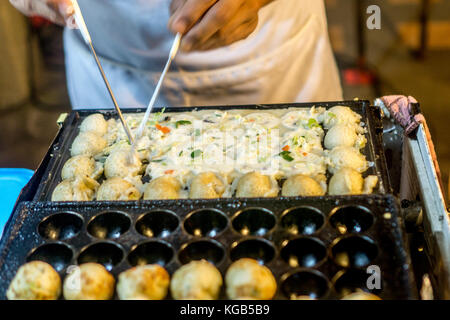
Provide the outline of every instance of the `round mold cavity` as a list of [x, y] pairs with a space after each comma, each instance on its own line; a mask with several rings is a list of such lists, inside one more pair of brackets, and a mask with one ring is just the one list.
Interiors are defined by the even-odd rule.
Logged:
[[303, 237], [290, 240], [286, 240], [283, 244], [280, 254], [281, 258], [290, 265], [290, 267], [296, 268], [297, 267], [311, 268], [317, 266], [326, 259], [327, 255], [327, 249], [323, 243], [319, 240], [312, 238]]
[[[336, 292], [341, 298], [352, 293], [359, 291], [364, 291], [374, 293], [378, 293], [382, 290], [380, 289], [369, 290], [367, 287], [367, 281], [371, 274], [368, 274], [365, 270], [355, 269], [351, 269], [347, 270], [341, 270], [334, 276], [332, 281]], [[382, 283], [380, 287], [382, 287]]]
[[123, 249], [118, 245], [112, 242], [98, 242], [88, 246], [83, 249], [79, 255], [77, 260], [78, 264], [88, 263], [90, 262], [102, 264], [106, 269], [110, 271], [113, 267], [117, 265], [122, 261], [124, 254]]
[[276, 218], [274, 214], [270, 211], [266, 209], [262, 208], [247, 208], [236, 213], [232, 220], [232, 225], [234, 230], [241, 234], [245, 236], [251, 235], [258, 236], [263, 236], [270, 232], [274, 228], [276, 224]]
[[167, 237], [177, 229], [179, 224], [179, 220], [176, 214], [170, 211], [162, 210], [158, 210], [147, 213], [141, 216], [136, 223], [135, 227], [137, 231], [142, 235], [150, 238], [155, 237], [163, 238]]
[[214, 237], [220, 234], [227, 228], [228, 224], [228, 219], [226, 215], [222, 212], [218, 210], [214, 209], [200, 209], [189, 214], [185, 219], [184, 224], [183, 222], [184, 229], [187, 233], [194, 236], [205, 237]]
[[89, 223], [87, 227], [88, 233], [94, 237], [101, 239], [116, 239], [128, 231], [131, 225], [131, 220], [127, 214], [121, 212], [113, 211], [102, 213], [94, 217]]
[[363, 236], [358, 236], [354, 235], [335, 240], [335, 241], [331, 249], [332, 256], [336, 264], [342, 267], [361, 268], [368, 266], [376, 257], [378, 254], [378, 250], [377, 246], [374, 241], [367, 237]]
[[298, 299], [304, 297], [308, 297], [311, 299], [318, 299], [326, 297], [330, 289], [330, 285], [326, 277], [321, 273], [317, 271], [313, 270], [299, 270], [289, 273], [282, 277], [281, 290], [284, 296], [290, 299]]
[[192, 261], [196, 260], [200, 260], [204, 259], [216, 265], [220, 263], [225, 256], [225, 251], [222, 245], [216, 241], [212, 240], [205, 240], [207, 239], [190, 242], [182, 246], [177, 257], [182, 264], [186, 264]]
[[54, 214], [47, 217], [40, 222], [38, 228], [38, 232], [43, 238], [51, 240], [66, 240], [75, 237], [81, 230], [83, 226], [83, 218], [79, 215], [75, 213], [69, 212], [63, 212]]
[[44, 244], [32, 250], [29, 254], [27, 258], [27, 262], [34, 261], [42, 261], [48, 263], [58, 272], [62, 270], [70, 264], [73, 257], [73, 252], [71, 248], [65, 244], [58, 242], [52, 243]]
[[146, 242], [137, 245], [133, 247], [128, 256], [128, 261], [134, 268], [134, 266], [150, 264], [158, 264], [164, 266], [168, 264], [173, 258], [174, 252], [171, 246], [167, 243], [163, 241], [157, 240], [154, 240]]
[[325, 222], [325, 217], [321, 211], [315, 208], [306, 206], [289, 209], [284, 212], [281, 219], [281, 226], [290, 233], [296, 235], [310, 235], [315, 233], [319, 231], [323, 226]]
[[329, 220], [331, 225], [338, 230], [338, 232], [342, 234], [351, 233], [361, 233], [366, 231], [373, 225], [374, 221], [374, 217], [368, 208], [360, 206], [343, 206], [345, 207], [336, 208], [331, 214]]
[[233, 262], [242, 258], [251, 258], [256, 260], [264, 264], [268, 263], [273, 260], [276, 254], [276, 251], [273, 245], [268, 241], [264, 239], [247, 239], [233, 243], [230, 250], [230, 258]]

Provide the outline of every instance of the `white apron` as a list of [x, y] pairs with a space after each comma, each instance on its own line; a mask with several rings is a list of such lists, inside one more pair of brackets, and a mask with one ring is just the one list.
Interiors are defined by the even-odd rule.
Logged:
[[[248, 38], [226, 47], [205, 52], [179, 53], [164, 83], [157, 106], [187, 106], [261, 104], [342, 100], [342, 91], [338, 73], [328, 37], [325, 11], [323, 1], [313, 0], [277, 0], [260, 10], [258, 27]], [[165, 63], [174, 36], [167, 29], [170, 0], [79, 0], [96, 48], [117, 99], [121, 107], [146, 107]], [[93, 59], [78, 31], [65, 29], [65, 42], [66, 64], [69, 94], [74, 109], [87, 108], [112, 108], [112, 104]]]

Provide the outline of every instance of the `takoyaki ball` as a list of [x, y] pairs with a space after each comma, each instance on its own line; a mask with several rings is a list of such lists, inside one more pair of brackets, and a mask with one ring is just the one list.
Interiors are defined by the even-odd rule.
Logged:
[[277, 284], [275, 278], [270, 270], [266, 267], [260, 264], [256, 260], [247, 258], [239, 259], [231, 265], [227, 271], [225, 278], [227, 296], [231, 299], [238, 299], [244, 297], [254, 298], [258, 300], [269, 300], [273, 298], [277, 289]]
[[12, 280], [6, 293], [7, 299], [12, 300], [57, 300], [61, 292], [61, 280], [59, 274], [55, 271], [51, 265], [41, 261], [32, 261], [21, 266]]
[[345, 296], [340, 300], [382, 300], [381, 298], [376, 295], [362, 291], [358, 292], [355, 292]]
[[241, 177], [238, 183], [236, 191], [236, 197], [276, 197], [278, 194], [278, 186], [276, 182], [268, 176], [261, 174], [257, 172], [248, 173]]
[[324, 140], [324, 144], [325, 148], [330, 149], [330, 150], [336, 147], [351, 147], [355, 146], [358, 136], [356, 132], [355, 128], [348, 125], [336, 125], [331, 128], [327, 133]]
[[93, 179], [88, 177], [78, 177], [76, 178], [68, 179], [64, 180], [56, 186], [52, 194], [52, 201], [91, 201], [94, 199], [95, 191], [99, 188], [99, 183]]
[[364, 180], [363, 193], [366, 194], [371, 194], [378, 183], [378, 177], [374, 175], [368, 175]]
[[92, 132], [80, 132], [78, 136], [74, 139], [71, 150], [71, 156], [81, 155], [94, 156], [101, 152], [105, 148], [107, 147], [107, 143], [105, 139], [98, 135]]
[[118, 277], [117, 292], [119, 299], [124, 300], [161, 300], [166, 297], [169, 287], [170, 277], [167, 271], [159, 265], [155, 264], [151, 265], [147, 265], [137, 266], [120, 273]]
[[104, 166], [104, 173], [107, 178], [118, 177], [132, 177], [138, 175], [141, 169], [142, 165], [137, 153], [131, 154], [131, 146], [113, 150], [106, 160]]
[[361, 115], [354, 112], [348, 107], [342, 106], [335, 106], [326, 111], [324, 115], [324, 128], [329, 129], [336, 125], [343, 124], [350, 124], [350, 125], [359, 123], [361, 119]]
[[144, 196], [144, 200], [160, 200], [179, 199], [180, 197], [181, 184], [176, 178], [170, 175], [166, 175], [160, 177], [153, 180], [145, 187]]
[[329, 183], [329, 195], [354, 195], [363, 193], [363, 188], [364, 180], [359, 172], [351, 168], [342, 168], [334, 174]]
[[223, 181], [219, 178], [218, 178], [216, 174], [211, 172], [205, 172], [201, 173], [194, 178], [191, 183], [189, 197], [195, 199], [207, 199], [220, 198], [225, 191], [226, 187]]
[[92, 157], [84, 155], [79, 155], [71, 158], [67, 160], [63, 167], [61, 174], [62, 179], [69, 179], [77, 177], [82, 176], [82, 177], [87, 176], [91, 177], [95, 170], [95, 161]]
[[92, 114], [84, 119], [81, 124], [80, 127], [80, 132], [91, 132], [96, 134], [100, 136], [102, 136], [106, 134], [108, 130], [108, 124], [106, 120], [104, 118], [102, 114]]
[[300, 174], [291, 177], [286, 180], [283, 185], [282, 190], [282, 196], [290, 197], [303, 196], [321, 196], [325, 194], [325, 191], [317, 181], [305, 175]]
[[328, 169], [333, 174], [343, 168], [351, 168], [361, 173], [367, 170], [368, 164], [364, 155], [358, 150], [354, 148], [350, 147], [337, 147], [330, 151], [329, 156], [329, 161], [330, 161]]
[[112, 298], [114, 293], [115, 281], [114, 277], [106, 269], [103, 265], [95, 263], [86, 263], [81, 265], [66, 276], [63, 286], [63, 295], [66, 300], [108, 300]]
[[129, 182], [121, 178], [117, 177], [113, 177], [103, 182], [100, 186], [97, 193], [97, 200], [104, 201], [118, 201], [139, 200], [141, 195], [139, 190], [135, 186]]
[[220, 271], [213, 265], [205, 260], [193, 261], [179, 268], [173, 275], [170, 287], [173, 298], [177, 300], [214, 300], [218, 299], [223, 282]]

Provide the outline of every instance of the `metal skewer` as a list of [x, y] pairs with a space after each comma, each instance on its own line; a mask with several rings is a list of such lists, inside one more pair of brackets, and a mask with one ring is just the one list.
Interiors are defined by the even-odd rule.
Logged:
[[125, 120], [115, 97], [103, 69], [100, 61], [96, 53], [91, 37], [79, 6], [77, 0], [71, 0], [74, 10], [74, 17], [77, 24], [86, 43], [89, 47], [94, 57], [99, 70], [112, 100], [117, 113], [118, 113], [121, 122], [127, 136], [131, 145], [135, 144], [130, 130]]
[[179, 33], [177, 33], [171, 48], [168, 60], [161, 75], [154, 92], [141, 123], [138, 129], [133, 146], [132, 151], [134, 151], [135, 145], [142, 136], [144, 131], [145, 126], [148, 120], [157, 98], [162, 85], [164, 79], [169, 69], [171, 64], [177, 53], [180, 45], [182, 35]]

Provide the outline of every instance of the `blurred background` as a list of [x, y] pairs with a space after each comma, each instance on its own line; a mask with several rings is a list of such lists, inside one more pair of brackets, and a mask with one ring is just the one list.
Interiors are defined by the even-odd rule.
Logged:
[[[360, 98], [372, 100], [376, 97], [391, 94], [412, 95], [419, 101], [431, 131], [445, 183], [449, 180], [450, 164], [450, 133], [447, 128], [450, 117], [450, 0], [326, 0], [330, 36], [340, 70], [346, 99]], [[44, 155], [57, 131], [56, 121], [60, 113], [70, 111], [70, 105], [67, 94], [62, 46], [62, 29], [39, 18], [28, 19], [15, 10], [8, 1], [2, 0], [0, 4], [0, 115], [0, 167], [19, 167], [35, 169]], [[382, 19], [381, 30], [369, 30], [365, 27], [367, 7], [373, 4], [380, 6]]]

